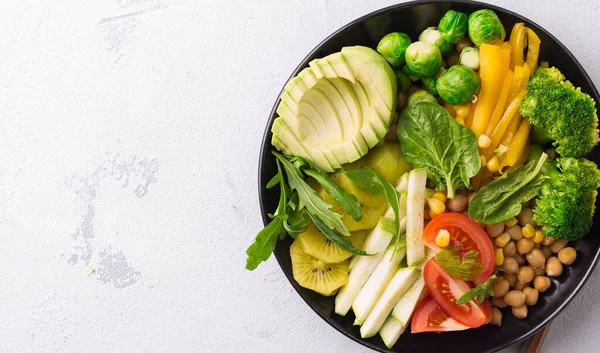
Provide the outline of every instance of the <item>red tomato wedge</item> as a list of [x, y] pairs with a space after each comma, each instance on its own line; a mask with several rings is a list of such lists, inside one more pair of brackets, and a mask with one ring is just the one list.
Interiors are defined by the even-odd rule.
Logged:
[[435, 240], [440, 230], [445, 229], [450, 233], [450, 246], [460, 246], [462, 256], [470, 251], [477, 251], [478, 257], [482, 264], [482, 270], [474, 283], [478, 284], [485, 283], [493, 273], [495, 260], [494, 249], [490, 239], [486, 233], [479, 224], [468, 217], [458, 213], [444, 213], [433, 218], [428, 224], [424, 231], [423, 240], [424, 244], [435, 252], [439, 252], [441, 248], [437, 246]]
[[439, 304], [442, 309], [458, 322], [472, 328], [478, 327], [484, 324], [488, 318], [488, 311], [483, 304], [478, 304], [474, 299], [463, 305], [456, 304], [456, 301], [464, 294], [468, 292], [471, 288], [468, 283], [462, 280], [451, 277], [437, 262], [435, 258], [431, 258], [425, 265], [423, 271], [426, 287], [431, 297]]
[[485, 324], [489, 324], [491, 322], [492, 316], [492, 308], [490, 300], [486, 299], [482, 304], [486, 311], [486, 319]]
[[470, 327], [461, 324], [448, 315], [431, 297], [427, 297], [420, 303], [415, 310], [411, 325], [411, 333], [430, 332], [459, 331], [469, 329]]

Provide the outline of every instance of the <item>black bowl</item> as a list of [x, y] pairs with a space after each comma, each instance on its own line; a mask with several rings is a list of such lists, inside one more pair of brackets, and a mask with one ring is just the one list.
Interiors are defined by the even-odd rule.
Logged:
[[[600, 250], [600, 237], [593, 235], [600, 232], [597, 212], [591, 235], [574, 243], [578, 256], [576, 262], [570, 266], [565, 266], [562, 275], [552, 280], [553, 284], [548, 291], [540, 295], [538, 303], [530, 309], [527, 319], [517, 320], [504, 308], [502, 328], [489, 325], [476, 329], [439, 334], [431, 333], [412, 334], [405, 332], [392, 350], [388, 350], [378, 336], [368, 339], [361, 339], [358, 326], [353, 326], [354, 317], [351, 312], [345, 317], [334, 314], [334, 297], [324, 297], [299, 286], [293, 278], [289, 250], [292, 240], [288, 237], [277, 244], [275, 255], [284, 272], [293, 286], [304, 300], [320, 317], [346, 336], [361, 344], [381, 352], [437, 352], [442, 347], [450, 351], [471, 352], [493, 352], [511, 346], [531, 336], [551, 321], [572, 299], [585, 283], [597, 262]], [[415, 39], [422, 30], [430, 26], [437, 26], [439, 20], [447, 10], [454, 9], [468, 14], [483, 8], [491, 9], [496, 12], [507, 30], [511, 29], [514, 23], [523, 22], [538, 34], [542, 42], [540, 58], [559, 68], [571, 82], [593, 97], [596, 101], [600, 101], [598, 92], [583, 68], [567, 48], [543, 28], [524, 17], [499, 7], [483, 3], [467, 1], [417, 1], [391, 6], [361, 17], [338, 30], [316, 47], [299, 65], [293, 73], [292, 78], [308, 65], [308, 61], [339, 51], [343, 46], [362, 45], [375, 48], [381, 36], [393, 31], [405, 32]], [[278, 199], [278, 188], [266, 190], [265, 185], [276, 172], [275, 160], [271, 152], [271, 126], [276, 116], [275, 110], [280, 98], [278, 98], [273, 108], [264, 134], [259, 167], [259, 195], [263, 222], [268, 223], [267, 213], [275, 210]], [[600, 163], [600, 153], [595, 149], [588, 158]]]

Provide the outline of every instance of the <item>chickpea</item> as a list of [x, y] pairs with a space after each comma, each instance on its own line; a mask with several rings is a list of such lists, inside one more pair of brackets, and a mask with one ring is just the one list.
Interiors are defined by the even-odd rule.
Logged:
[[472, 192], [473, 193], [469, 193], [468, 196], [468, 204], [469, 206], [471, 202], [476, 193]]
[[467, 206], [467, 198], [465, 195], [461, 194], [456, 194], [454, 199], [448, 199], [446, 205], [447, 209], [453, 212], [462, 212]]
[[505, 226], [503, 222], [499, 222], [501, 223], [487, 224], [486, 227], [486, 231], [491, 238], [495, 238], [502, 234], [504, 231]]
[[528, 313], [528, 309], [526, 305], [522, 305], [518, 307], [513, 307], [512, 310], [513, 315], [518, 319], [522, 319], [526, 318]]
[[558, 252], [558, 257], [561, 263], [565, 264], [566, 265], [571, 265], [576, 259], [577, 255], [575, 249], [572, 247], [566, 247]]
[[553, 254], [549, 247], [547, 246], [542, 246], [540, 249], [544, 255], [546, 259], [551, 258]]
[[408, 96], [409, 96], [413, 93], [421, 89], [419, 86], [412, 84], [409, 89], [408, 92]]
[[541, 294], [542, 293], [549, 289], [551, 285], [551, 282], [548, 276], [539, 276], [534, 279], [534, 288], [538, 290]]
[[527, 287], [523, 289], [523, 293], [524, 293], [526, 297], [525, 302], [526, 305], [531, 306], [536, 304], [538, 300], [539, 296], [539, 292], [536, 288]]
[[510, 288], [510, 284], [507, 280], [503, 278], [499, 278], [499, 279], [495, 281], [492, 285], [492, 288], [494, 292], [494, 297], [502, 297], [507, 294]]
[[501, 308], [501, 309], [504, 308], [508, 307], [508, 306], [502, 297], [496, 297], [492, 298], [492, 304], [494, 307]]
[[535, 225], [532, 219], [533, 217], [533, 212], [531, 208], [524, 208], [519, 214], [517, 217], [518, 220], [521, 225], [524, 226], [527, 224]]
[[502, 314], [500, 310], [498, 308], [494, 307], [492, 309], [492, 316], [491, 321], [490, 323], [497, 326], [501, 326], [502, 318]]
[[514, 274], [518, 273], [519, 269], [519, 267], [517, 261], [512, 257], [507, 257], [506, 259], [505, 257], [502, 267], [503, 268], [505, 273], [508, 274]]
[[504, 301], [509, 305], [513, 307], [518, 307], [522, 306], [525, 302], [526, 297], [524, 293], [522, 291], [518, 290], [510, 290], [504, 297]]
[[534, 248], [534, 244], [532, 240], [525, 238], [521, 238], [517, 243], [517, 250], [519, 254], [524, 255], [528, 253]]
[[541, 243], [534, 243], [534, 248], [539, 249], [541, 248]]
[[559, 252], [567, 246], [567, 241], [565, 240], [556, 240], [549, 246], [550, 250], [554, 253], [558, 253]]
[[548, 259], [546, 265], [546, 272], [548, 276], [553, 276], [551, 277], [559, 276], [561, 275], [563, 270], [563, 266], [561, 262], [558, 258], [553, 256]]
[[523, 236], [521, 227], [519, 225], [515, 225], [511, 227], [507, 227], [506, 232], [510, 235], [511, 239], [517, 241], [524, 237]]
[[516, 273], [512, 273], [510, 274], [506, 274], [505, 277], [506, 279], [509, 283], [511, 287], [515, 285], [517, 282], [518, 281]]
[[457, 65], [459, 61], [459, 57], [457, 53], [455, 52], [453, 52], [446, 57], [446, 59], [448, 66], [453, 66]]
[[520, 254], [515, 254], [517, 255], [514, 255], [515, 260], [516, 260], [518, 265], [520, 266], [524, 265], [526, 261], [524, 256]]
[[542, 251], [538, 249], [534, 249], [526, 255], [527, 260], [531, 266], [536, 267], [544, 267], [546, 259]]
[[516, 253], [516, 246], [514, 241], [509, 241], [505, 247], [503, 249], [503, 253], [505, 257], [507, 257], [514, 256]]
[[457, 53], [460, 54], [465, 47], [472, 47], [474, 46], [472, 42], [466, 37], [464, 37], [458, 41], [454, 46]]
[[519, 281], [513, 286], [513, 288], [511, 289], [516, 290], [522, 290], [528, 285]]
[[544, 276], [545, 274], [545, 268], [541, 267], [543, 268], [537, 267], [533, 267], [534, 275], [536, 277], [540, 276]]
[[521, 266], [519, 270], [518, 277], [518, 281], [524, 283], [528, 283], [532, 281], [534, 277], [534, 272], [532, 267], [528, 266]]
[[547, 246], [552, 244], [555, 240], [554, 238], [550, 236], [546, 236], [542, 241], [542, 245], [543, 245]]
[[[396, 111], [401, 112], [402, 109], [406, 106], [407, 102], [408, 95], [404, 92], [399, 92], [397, 96], [397, 98]], [[395, 117], [395, 121], [397, 122], [397, 117]]]

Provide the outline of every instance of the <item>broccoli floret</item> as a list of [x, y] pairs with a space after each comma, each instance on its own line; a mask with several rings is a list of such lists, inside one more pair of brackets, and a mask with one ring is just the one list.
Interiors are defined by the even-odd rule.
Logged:
[[520, 108], [521, 114], [529, 120], [533, 126], [532, 138], [534, 143], [545, 143], [552, 141], [558, 153], [563, 157], [580, 157], [591, 151], [599, 141], [598, 130], [598, 119], [594, 101], [591, 97], [572, 85], [557, 68], [539, 68], [526, 86], [528, 92], [521, 103]]
[[533, 221], [544, 228], [544, 236], [551, 236], [556, 239], [575, 240], [587, 234], [592, 224], [598, 187], [600, 186], [600, 172], [595, 163], [584, 158], [560, 158], [555, 161], [547, 162], [543, 171], [549, 178], [542, 186], [541, 193], [535, 204]]

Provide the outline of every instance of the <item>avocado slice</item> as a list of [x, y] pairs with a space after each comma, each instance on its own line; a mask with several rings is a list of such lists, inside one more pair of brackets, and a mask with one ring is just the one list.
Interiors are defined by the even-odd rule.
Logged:
[[278, 117], [273, 124], [273, 145], [284, 153], [300, 156], [308, 159], [325, 171], [330, 172], [344, 164], [353, 162], [363, 156], [387, 134], [395, 110], [396, 94], [395, 74], [383, 57], [372, 49], [365, 47], [344, 47], [341, 51], [313, 61], [286, 85], [277, 110]]

